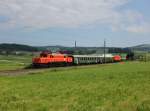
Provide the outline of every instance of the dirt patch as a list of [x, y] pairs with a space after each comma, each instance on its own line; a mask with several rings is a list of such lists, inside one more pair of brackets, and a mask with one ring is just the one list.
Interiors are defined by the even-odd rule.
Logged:
[[22, 75], [26, 75], [32, 73], [36, 73], [44, 71], [43, 69], [18, 69], [16, 70], [10, 70], [0, 71], [0, 76], [13, 76]]

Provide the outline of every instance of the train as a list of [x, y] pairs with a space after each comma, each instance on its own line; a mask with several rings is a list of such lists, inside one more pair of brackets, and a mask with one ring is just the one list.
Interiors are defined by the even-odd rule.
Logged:
[[67, 54], [57, 53], [53, 53], [46, 51], [47, 52], [43, 52], [39, 55], [41, 56], [35, 57], [32, 59], [32, 63], [33, 67], [44, 67], [42, 66], [46, 67], [61, 66], [66, 66], [77, 65], [94, 64], [99, 64], [108, 63], [119, 62], [121, 61], [121, 57], [120, 55], [104, 54], [99, 54], [83, 55], [75, 55]]

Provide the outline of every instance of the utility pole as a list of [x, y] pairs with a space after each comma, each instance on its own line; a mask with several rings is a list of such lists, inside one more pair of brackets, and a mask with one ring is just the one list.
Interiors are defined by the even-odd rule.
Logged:
[[77, 43], [78, 42], [74, 41], [74, 54], [78, 53], [77, 52]]
[[77, 44], [75, 40], [75, 49], [77, 46]]
[[106, 40], [104, 38], [104, 65], [106, 62]]

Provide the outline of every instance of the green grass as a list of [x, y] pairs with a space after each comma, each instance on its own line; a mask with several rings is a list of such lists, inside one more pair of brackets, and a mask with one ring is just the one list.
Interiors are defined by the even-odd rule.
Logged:
[[150, 111], [150, 63], [134, 62], [128, 62], [130, 63], [106, 65], [106, 66], [101, 65], [81, 67], [66, 68], [56, 69], [51, 70], [40, 73], [33, 73], [29, 75], [19, 76], [0, 76], [0, 111]]
[[11, 55], [5, 56], [0, 55], [0, 71], [5, 70], [11, 70], [20, 69], [25, 67], [30, 64], [31, 64], [32, 60], [32, 57], [30, 56], [15, 56]]

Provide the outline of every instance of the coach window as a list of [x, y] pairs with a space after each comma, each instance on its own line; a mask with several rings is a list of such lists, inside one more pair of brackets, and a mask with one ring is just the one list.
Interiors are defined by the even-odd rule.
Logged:
[[80, 62], [82, 59], [83, 58], [79, 58]]

